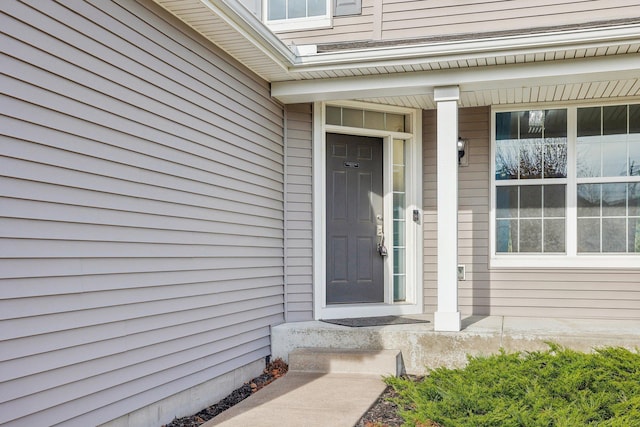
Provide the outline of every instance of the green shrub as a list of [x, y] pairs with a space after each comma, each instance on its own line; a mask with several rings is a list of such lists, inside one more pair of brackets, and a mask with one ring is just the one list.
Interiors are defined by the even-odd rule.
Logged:
[[399, 396], [396, 401], [407, 426], [430, 425], [434, 422], [446, 427], [508, 427], [512, 426], [559, 427], [597, 426], [616, 427], [640, 427], [640, 354], [621, 348], [605, 348], [586, 354], [549, 344], [549, 350], [539, 352], [500, 354], [487, 357], [469, 357], [467, 366], [463, 369], [440, 368], [432, 371], [424, 379], [417, 381], [400, 378], [388, 378], [387, 383], [393, 386]]

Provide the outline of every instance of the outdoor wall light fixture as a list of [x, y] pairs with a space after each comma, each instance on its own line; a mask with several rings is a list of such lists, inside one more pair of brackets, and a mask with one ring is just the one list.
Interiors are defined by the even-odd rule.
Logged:
[[467, 148], [467, 140], [462, 138], [463, 137], [459, 137], [457, 142], [458, 154], [458, 164], [462, 166], [466, 166], [468, 165], [468, 161], [465, 156]]

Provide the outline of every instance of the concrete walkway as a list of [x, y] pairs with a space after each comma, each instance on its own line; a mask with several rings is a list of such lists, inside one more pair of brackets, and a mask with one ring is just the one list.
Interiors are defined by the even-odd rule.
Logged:
[[384, 350], [364, 351], [356, 349], [295, 349], [289, 355], [289, 371], [286, 375], [260, 390], [242, 402], [215, 418], [205, 426], [298, 427], [353, 427], [376, 400], [386, 387], [382, 380], [383, 376], [398, 375], [404, 372], [401, 354], [396, 350]]
[[202, 427], [220, 426], [225, 427], [353, 427], [384, 390], [385, 386], [381, 378], [369, 375], [360, 375], [290, 372], [223, 413], [206, 423]]
[[[548, 340], [570, 348], [585, 351], [604, 346], [620, 346], [632, 349], [640, 347], [640, 322], [613, 320], [542, 319], [492, 316], [467, 318], [463, 320], [464, 330], [456, 333], [433, 331], [433, 323], [357, 328], [338, 326], [320, 322], [307, 322], [283, 324], [274, 328], [272, 336], [273, 357], [284, 357], [290, 364], [303, 366], [310, 371], [294, 370], [202, 426], [247, 427], [352, 427], [376, 400], [385, 388], [380, 375], [368, 371], [354, 375], [359, 366], [365, 366], [373, 357], [358, 357], [355, 365], [343, 364], [333, 359], [328, 363], [312, 352], [324, 353], [329, 347], [356, 354], [364, 349], [370, 354], [391, 349], [400, 350], [398, 360], [404, 359], [402, 368], [396, 363], [397, 369], [405, 369], [410, 373], [425, 372], [425, 366], [460, 366], [465, 363], [467, 354], [484, 355], [495, 353], [502, 348], [508, 351], [526, 351], [544, 349]], [[299, 353], [320, 361], [314, 365], [308, 358], [300, 364], [295, 358]], [[377, 370], [389, 374], [389, 367]], [[337, 367], [339, 372], [332, 372], [332, 367]]]

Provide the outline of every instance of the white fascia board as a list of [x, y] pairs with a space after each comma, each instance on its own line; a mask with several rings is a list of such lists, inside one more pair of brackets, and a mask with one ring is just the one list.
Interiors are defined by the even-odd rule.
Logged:
[[481, 39], [435, 42], [410, 46], [390, 46], [313, 55], [300, 57], [292, 72], [309, 72], [352, 68], [355, 63], [359, 67], [394, 66], [428, 62], [450, 61], [486, 58], [504, 55], [518, 55], [552, 51], [560, 51], [572, 49], [591, 49], [627, 43], [640, 43], [640, 24], [626, 25], [535, 34], [516, 35]]
[[446, 86], [459, 86], [461, 92], [497, 88], [505, 88], [546, 84], [576, 83], [590, 81], [637, 78], [640, 72], [640, 54], [628, 55], [606, 56], [568, 60], [458, 69], [378, 75], [282, 82], [272, 82], [272, 96], [284, 103], [291, 103], [375, 97], [432, 94], [435, 87]]

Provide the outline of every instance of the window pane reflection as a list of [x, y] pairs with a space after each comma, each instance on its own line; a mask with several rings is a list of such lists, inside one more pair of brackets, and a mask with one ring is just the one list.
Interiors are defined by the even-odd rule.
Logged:
[[640, 253], [640, 218], [629, 218], [628, 223], [628, 252], [633, 253]]
[[501, 253], [507, 253], [518, 252], [518, 224], [517, 220], [496, 220], [496, 252]]
[[621, 106], [609, 106], [603, 107], [603, 135], [627, 134], [627, 108], [626, 104]]
[[288, 19], [297, 18], [301, 18], [306, 16], [306, 0], [288, 0]]
[[565, 219], [545, 219], [543, 224], [544, 226], [544, 252], [548, 253], [555, 252], [560, 253], [565, 252], [566, 242]]
[[555, 178], [566, 178], [567, 156], [567, 109], [555, 109], [553, 110], [535, 110], [515, 112], [496, 113], [496, 146], [495, 167], [497, 180], [526, 179]]
[[626, 216], [626, 211], [627, 193], [626, 195], [627, 184], [602, 184], [602, 216]]
[[496, 190], [496, 218], [517, 218], [518, 198], [518, 187], [514, 186], [510, 186], [508, 187], [498, 187]]
[[577, 237], [578, 251], [584, 253], [600, 252], [600, 219], [592, 219], [578, 218], [578, 233]]
[[526, 185], [521, 186], [505, 186], [496, 188], [496, 252], [529, 252], [533, 253], [564, 252], [566, 247], [566, 228], [565, 224], [566, 210], [566, 185]]
[[542, 252], [542, 221], [539, 219], [524, 219], [520, 221], [520, 252]]
[[578, 217], [591, 217], [600, 216], [601, 192], [601, 184], [583, 184], [577, 186], [578, 197], [577, 204], [577, 213]]
[[268, 13], [268, 20], [275, 20], [286, 19], [286, 0], [269, 0]]
[[308, 0], [308, 16], [321, 16], [326, 14], [326, 1], [328, 0]]

